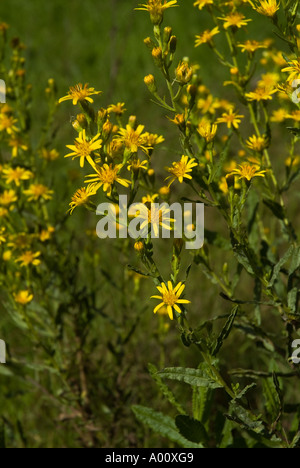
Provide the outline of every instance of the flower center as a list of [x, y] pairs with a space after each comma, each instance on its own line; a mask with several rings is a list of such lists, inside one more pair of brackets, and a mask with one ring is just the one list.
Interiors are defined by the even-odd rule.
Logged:
[[163, 295], [163, 300], [166, 305], [170, 306], [174, 306], [174, 304], [176, 304], [178, 299], [176, 295], [173, 291], [169, 291]]
[[79, 154], [82, 156], [86, 157], [90, 156], [91, 152], [90, 146], [89, 142], [84, 141], [82, 142], [76, 142], [76, 146]]

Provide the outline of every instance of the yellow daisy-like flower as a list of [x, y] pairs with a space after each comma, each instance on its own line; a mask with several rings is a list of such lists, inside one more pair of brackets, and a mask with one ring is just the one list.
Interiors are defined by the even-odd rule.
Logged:
[[236, 28], [242, 28], [243, 26], [247, 26], [248, 21], [249, 22], [253, 20], [249, 19], [245, 19], [244, 15], [236, 11], [235, 11], [224, 17], [217, 18], [219, 19], [223, 21], [224, 21], [224, 28], [227, 29], [231, 27]]
[[279, 108], [279, 109], [273, 111], [271, 118], [270, 117], [271, 122], [275, 122], [280, 123], [287, 119], [289, 115], [287, 110], [283, 108]]
[[266, 45], [259, 42], [255, 40], [248, 40], [244, 43], [242, 43], [238, 44], [238, 47], [241, 48], [241, 52], [249, 52], [247, 53], [252, 54], [256, 51], [261, 48], [266, 48]]
[[222, 117], [218, 118], [216, 122], [217, 124], [221, 123], [225, 123], [227, 124], [227, 128], [230, 129], [231, 127], [235, 127], [233, 128], [238, 129], [240, 122], [241, 124], [241, 119], [245, 117], [243, 115], [239, 115], [231, 108], [230, 107], [229, 111], [222, 114]]
[[55, 228], [53, 226], [49, 226], [47, 229], [43, 229], [40, 233], [39, 235], [39, 239], [41, 242], [45, 242], [51, 239], [52, 234], [55, 232]]
[[11, 116], [10, 116], [4, 113], [1, 113], [0, 116], [0, 132], [4, 131], [9, 135], [13, 135], [14, 133], [19, 131], [19, 130], [15, 125], [15, 123], [18, 121]]
[[87, 101], [91, 103], [95, 102], [89, 97], [93, 95], [97, 95], [101, 94], [101, 91], [95, 91], [95, 88], [89, 88], [87, 83], [84, 86], [80, 83], [71, 88], [70, 86], [70, 89], [67, 95], [63, 97], [59, 100], [59, 103], [61, 103], [68, 100], [72, 100], [73, 101], [73, 105], [77, 105], [79, 101], [80, 102]]
[[195, 47], [197, 47], [201, 45], [201, 44], [210, 43], [211, 43], [213, 37], [218, 34], [220, 33], [220, 31], [218, 27], [216, 27], [212, 30], [206, 30], [200, 35], [196, 35]]
[[142, 4], [135, 10], [142, 10], [147, 11], [149, 12], [152, 23], [156, 25], [161, 24], [163, 17], [164, 11], [169, 8], [177, 6], [177, 0], [169, 0], [171, 1], [163, 0], [148, 0], [146, 4]]
[[150, 149], [151, 149], [158, 145], [159, 144], [163, 143], [165, 140], [165, 138], [163, 136], [155, 134], [151, 134], [147, 132], [145, 132], [143, 137], [144, 139], [144, 145]]
[[293, 60], [289, 62], [289, 66], [282, 69], [281, 71], [284, 72], [289, 72], [290, 74], [288, 78], [287, 79], [288, 83], [292, 85], [293, 81], [300, 78], [300, 61], [298, 58], [297, 60]]
[[265, 149], [266, 149], [268, 145], [268, 141], [266, 137], [264, 136], [259, 137], [255, 135], [251, 136], [253, 137], [248, 137], [250, 138], [246, 141], [247, 147], [254, 151], [261, 152]]
[[262, 101], [273, 100], [272, 95], [277, 92], [277, 89], [273, 89], [270, 87], [258, 87], [252, 92], [246, 93], [246, 98], [250, 101], [255, 101], [259, 102]]
[[245, 164], [243, 165], [239, 165], [239, 167], [235, 169], [225, 177], [228, 177], [232, 175], [238, 175], [240, 180], [244, 178], [250, 181], [255, 177], [265, 177], [266, 170], [258, 170], [261, 169], [257, 166]]
[[125, 103], [118, 103], [115, 105], [113, 104], [108, 107], [107, 109], [108, 113], [114, 113], [118, 116], [122, 116], [126, 111], [125, 107]]
[[129, 164], [127, 168], [129, 172], [130, 171], [136, 172], [139, 171], [140, 169], [147, 170], [148, 168], [148, 162], [149, 161], [145, 160], [141, 162], [140, 159], [133, 159], [130, 164]]
[[217, 125], [215, 124], [213, 124], [206, 119], [204, 117], [199, 124], [197, 129], [200, 135], [205, 139], [207, 143], [211, 142], [215, 137], [217, 130]]
[[102, 147], [102, 141], [103, 140], [99, 139], [100, 134], [98, 134], [91, 140], [87, 140], [86, 133], [84, 129], [79, 135], [79, 136], [75, 141], [75, 145], [67, 145], [67, 148], [73, 151], [64, 157], [72, 157], [73, 155], [73, 159], [80, 157], [80, 167], [84, 168], [85, 159], [93, 166], [94, 162], [91, 156], [92, 153], [96, 151]]
[[30, 171], [25, 169], [18, 166], [19, 167], [13, 168], [4, 168], [3, 171], [3, 177], [6, 181], [7, 184], [14, 183], [18, 187], [20, 186], [20, 182], [26, 180], [28, 180], [33, 177], [33, 173]]
[[140, 147], [147, 155], [149, 149], [145, 143], [145, 139], [147, 136], [147, 134], [143, 134], [144, 126], [140, 125], [135, 129], [128, 124], [124, 130], [124, 128], [120, 129], [119, 134], [115, 139], [120, 142], [124, 145], [126, 149], [132, 153], [136, 153]]
[[24, 151], [26, 151], [28, 150], [28, 146], [23, 142], [22, 138], [14, 134], [12, 134], [10, 139], [8, 143], [9, 145], [12, 149], [12, 157], [15, 158], [17, 157], [20, 149]]
[[41, 254], [41, 252], [37, 252], [35, 253], [31, 251], [26, 251], [16, 259], [16, 261], [18, 264], [19, 262], [22, 267], [26, 267], [30, 265], [38, 266], [41, 262], [39, 258]]
[[197, 0], [194, 2], [194, 6], [199, 8], [199, 10], [202, 10], [205, 6], [210, 5], [214, 4], [213, 3], [213, 0]]
[[145, 204], [150, 203], [148, 204], [155, 203], [155, 201], [158, 197], [160, 195], [156, 194], [151, 195], [149, 194], [143, 197], [142, 198], [142, 203]]
[[52, 199], [52, 196], [54, 192], [47, 187], [42, 184], [31, 184], [28, 190], [24, 190], [24, 194], [28, 197], [28, 201], [36, 201], [43, 200], [47, 201]]
[[96, 195], [97, 191], [95, 187], [95, 186], [90, 184], [87, 188], [83, 187], [79, 189], [78, 189], [72, 197], [70, 204], [70, 214], [72, 214], [76, 207], [88, 204], [89, 202], [89, 198], [92, 196]]
[[277, 2], [277, 0], [261, 0], [257, 5], [253, 5], [253, 7], [257, 12], [261, 14], [269, 17], [273, 17], [276, 13], [279, 10], [280, 6]]
[[151, 299], [157, 299], [162, 302], [154, 309], [154, 313], [156, 313], [163, 307], [167, 307], [167, 311], [170, 319], [173, 320], [174, 316], [173, 314], [174, 310], [179, 314], [181, 314], [182, 310], [179, 305], [190, 304], [191, 302], [187, 300], [180, 298], [186, 286], [180, 282], [175, 288], [170, 281], [166, 284], [161, 282], [161, 286], [157, 286], [158, 291], [161, 293], [161, 296], [156, 295], [151, 297]]
[[194, 158], [189, 160], [188, 156], [183, 155], [180, 161], [178, 162], [173, 162], [172, 167], [170, 168], [166, 168], [168, 172], [169, 172], [173, 175], [168, 177], [166, 180], [171, 179], [169, 183], [169, 188], [175, 180], [177, 180], [181, 183], [183, 183], [185, 177], [186, 178], [192, 181], [192, 176], [189, 174], [192, 172], [193, 168], [198, 166], [198, 164], [194, 162], [195, 160]]
[[170, 209], [165, 206], [161, 206], [153, 204], [149, 207], [147, 203], [146, 205], [142, 205], [140, 210], [136, 212], [136, 218], [138, 218], [140, 222], [140, 230], [142, 231], [148, 226], [152, 231], [155, 237], [158, 237], [160, 227], [171, 232], [172, 228], [172, 224], [176, 221], [172, 218], [170, 218]]
[[0, 205], [5, 206], [7, 206], [17, 201], [18, 199], [16, 192], [13, 190], [6, 190], [2, 193], [4, 194], [0, 194]]
[[27, 290], [23, 290], [14, 295], [15, 302], [24, 306], [31, 302], [33, 300], [34, 296]]
[[262, 75], [261, 79], [258, 83], [258, 87], [267, 88], [272, 88], [272, 89], [277, 85], [280, 80], [280, 77], [278, 73], [267, 73]]
[[119, 177], [119, 173], [123, 166], [121, 164], [116, 166], [105, 164], [102, 167], [96, 164], [92, 167], [94, 167], [96, 174], [92, 174], [87, 176], [89, 180], [87, 180], [88, 183], [93, 185], [96, 191], [103, 186], [103, 190], [109, 197], [111, 194], [113, 186], [116, 182], [127, 188], [130, 184], [130, 181]]

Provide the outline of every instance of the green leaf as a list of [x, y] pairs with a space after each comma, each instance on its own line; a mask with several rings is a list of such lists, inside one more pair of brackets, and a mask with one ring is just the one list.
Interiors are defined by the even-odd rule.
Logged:
[[274, 422], [278, 417], [281, 411], [281, 404], [273, 379], [269, 378], [265, 379], [262, 379], [263, 392], [265, 399], [265, 404], [267, 411], [271, 417]]
[[176, 417], [175, 422], [180, 434], [188, 440], [197, 444], [201, 443], [204, 444], [208, 441], [208, 436], [206, 430], [201, 422], [186, 415], [180, 415]]
[[150, 364], [148, 364], [148, 369], [151, 376], [156, 383], [163, 396], [168, 400], [171, 405], [175, 407], [177, 411], [181, 414], [185, 414], [185, 412], [181, 405], [178, 403], [173, 393], [169, 388], [162, 380], [161, 376], [158, 374], [158, 370], [154, 365]]
[[212, 353], [212, 356], [216, 356], [220, 350], [224, 342], [228, 337], [231, 331], [234, 324], [235, 319], [239, 309], [238, 305], [233, 308], [233, 309], [227, 321], [220, 334], [218, 338], [214, 349]]
[[208, 387], [212, 389], [221, 388], [223, 386], [211, 379], [203, 370], [190, 368], [176, 367], [178, 368], [167, 368], [158, 373], [164, 378], [174, 380], [186, 383], [192, 386], [201, 387]]
[[194, 443], [188, 440], [179, 433], [174, 420], [168, 416], [165, 415], [160, 412], [157, 412], [150, 408], [138, 405], [134, 405], [132, 409], [135, 415], [138, 420], [152, 429], [155, 433], [167, 438], [182, 447], [187, 448], [203, 448], [203, 445]]
[[293, 287], [288, 293], [287, 298], [288, 306], [290, 309], [292, 313], [296, 313], [297, 309], [298, 299], [298, 289], [297, 287]]
[[274, 284], [278, 277], [282, 267], [284, 266], [289, 259], [293, 253], [294, 252], [294, 248], [295, 247], [291, 246], [284, 255], [278, 262], [274, 267], [273, 270], [272, 276], [269, 282], [268, 287], [268, 288], [272, 288]]
[[296, 247], [293, 252], [291, 263], [289, 269], [289, 276], [293, 275], [300, 266], [300, 247]]

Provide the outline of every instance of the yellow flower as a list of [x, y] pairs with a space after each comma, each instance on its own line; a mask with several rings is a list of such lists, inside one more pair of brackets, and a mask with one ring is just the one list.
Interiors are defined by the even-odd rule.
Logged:
[[164, 137], [156, 134], [151, 134], [147, 132], [143, 134], [144, 141], [144, 145], [152, 149], [153, 148], [157, 145], [162, 143], [165, 141]]
[[223, 17], [217, 19], [224, 21], [224, 28], [227, 29], [231, 27], [238, 28], [240, 28], [247, 25], [248, 22], [253, 21], [250, 19], [245, 19], [245, 16], [242, 14], [237, 12], [233, 12], [222, 18]]
[[287, 110], [283, 108], [279, 108], [279, 109], [273, 111], [271, 118], [270, 117], [271, 122], [279, 122], [277, 123], [283, 122], [287, 117], [288, 119], [288, 114]]
[[115, 105], [113, 105], [113, 104], [108, 107], [107, 110], [109, 113], [114, 113], [118, 116], [119, 116], [123, 115], [126, 110], [125, 107], [125, 103], [119, 103]]
[[31, 184], [28, 190], [24, 190], [24, 194], [28, 197], [28, 201], [37, 201], [41, 199], [46, 201], [51, 200], [52, 196], [54, 192], [47, 187], [42, 184]]
[[93, 174], [86, 176], [90, 179], [86, 181], [90, 184], [92, 183], [96, 191], [103, 186], [103, 190], [109, 197], [111, 194], [113, 185], [117, 182], [126, 188], [130, 185], [130, 181], [119, 177], [118, 174], [122, 168], [122, 165], [116, 165], [114, 168], [112, 164], [104, 164], [101, 168], [98, 164], [93, 166], [97, 174]]
[[280, 77], [278, 73], [267, 73], [263, 75], [262, 75], [261, 79], [258, 83], [258, 87], [267, 88], [272, 88], [272, 89], [277, 85], [280, 80]]
[[172, 228], [171, 223], [174, 223], [175, 220], [172, 218], [170, 218], [170, 210], [165, 206], [156, 206], [155, 204], [151, 204], [149, 208], [146, 204], [140, 209], [142, 210], [137, 211], [136, 216], [141, 220], [140, 227], [141, 231], [145, 229], [148, 225], [152, 230], [155, 236], [158, 237], [159, 233], [159, 228], [161, 227], [171, 232]]
[[140, 170], [141, 169], [147, 170], [148, 168], [148, 162], [149, 161], [145, 160], [141, 162], [140, 159], [133, 159], [129, 165], [128, 164], [128, 168], [127, 166], [128, 171], [131, 171], [135, 172]]
[[288, 167], [295, 167], [300, 165], [300, 158], [299, 156], [295, 156], [292, 158], [293, 157], [288, 157], [285, 161], [285, 165]]
[[50, 226], [46, 229], [42, 230], [39, 236], [39, 238], [41, 242], [45, 242], [50, 239], [52, 235], [55, 231], [55, 228], [51, 226]]
[[85, 158], [93, 166], [94, 162], [91, 156], [92, 153], [96, 151], [102, 147], [102, 140], [98, 139], [101, 134], [97, 134], [92, 140], [88, 141], [86, 136], [86, 132], [84, 129], [79, 135], [79, 136], [75, 141], [75, 145], [67, 145], [67, 148], [73, 152], [66, 155], [65, 157], [72, 157], [73, 155], [73, 160], [78, 157], [80, 158], [80, 167], [84, 167]]
[[252, 149], [254, 151], [261, 152], [265, 149], [266, 149], [268, 145], [268, 141], [266, 137], [265, 136], [259, 137], [258, 137], [255, 135], [251, 136], [253, 137], [249, 137], [249, 138], [246, 142], [248, 148]]
[[173, 308], [178, 314], [182, 314], [182, 310], [179, 305], [188, 304], [192, 303], [189, 301], [184, 299], [180, 299], [185, 288], [185, 285], [180, 282], [175, 288], [170, 281], [166, 284], [161, 282], [161, 286], [156, 287], [161, 294], [161, 296], [153, 296], [150, 298], [157, 299], [163, 301], [154, 309], [154, 313], [156, 313], [163, 307], [167, 307], [167, 311], [170, 319], [173, 320]]
[[90, 197], [96, 195], [97, 191], [95, 187], [92, 185], [88, 185], [87, 189], [84, 187], [77, 190], [73, 196], [71, 200], [70, 207], [70, 213], [71, 215], [76, 207], [88, 204], [89, 200]]
[[0, 218], [2, 218], [6, 217], [9, 213], [9, 211], [7, 209], [0, 206]]
[[293, 81], [300, 78], [300, 61], [298, 58], [297, 60], [293, 60], [289, 62], [289, 66], [281, 70], [283, 72], [289, 72], [290, 74], [287, 80], [289, 84], [292, 84]]
[[11, 148], [12, 146], [12, 157], [14, 158], [18, 156], [19, 150], [20, 149], [24, 150], [22, 151], [27, 151], [28, 149], [28, 147], [18, 135], [12, 134], [10, 139], [8, 143]]
[[217, 130], [217, 126], [216, 124], [212, 124], [205, 118], [201, 120], [201, 122], [199, 124], [197, 129], [200, 135], [205, 139], [207, 143], [211, 142], [214, 138], [216, 134]]
[[3, 176], [6, 181], [7, 184], [14, 182], [17, 187], [21, 186], [20, 185], [20, 181], [28, 180], [33, 177], [33, 176], [32, 172], [18, 166], [19, 167], [13, 168], [4, 168], [3, 171]]
[[77, 105], [79, 101], [80, 102], [87, 101], [91, 103], [95, 102], [89, 97], [92, 95], [98, 95], [102, 93], [98, 91], [97, 90], [96, 92], [94, 88], [88, 88], [88, 84], [83, 85], [80, 83], [71, 88], [70, 86], [70, 89], [67, 95], [67, 96], [62, 97], [59, 101], [59, 103], [61, 103], [68, 100], [72, 100], [73, 101], [73, 105]]
[[148, 149], [145, 145], [145, 134], [142, 133], [144, 129], [144, 125], [139, 125], [136, 129], [132, 128], [128, 123], [125, 130], [124, 128], [120, 129], [119, 136], [115, 137], [117, 141], [121, 142], [131, 153], [136, 153], [140, 147], [148, 155]]
[[146, 4], [141, 4], [139, 8], [136, 8], [136, 10], [141, 10], [148, 11], [150, 15], [150, 18], [153, 24], [158, 25], [162, 23], [164, 11], [169, 8], [177, 6], [177, 0], [169, 0], [171, 1], [163, 0], [148, 0]]
[[26, 267], [30, 265], [38, 266], [41, 262], [39, 258], [41, 254], [40, 252], [33, 253], [32, 251], [27, 251], [25, 252], [17, 258], [16, 262], [19, 263], [22, 267]]
[[199, 8], [199, 10], [202, 10], [205, 6], [213, 4], [213, 0], [197, 0], [194, 2], [194, 6]]
[[210, 43], [212, 40], [213, 36], [217, 35], [220, 32], [218, 27], [216, 27], [212, 30], [208, 30], [204, 31], [201, 35], [196, 35], [196, 38], [195, 47], [201, 46], [199, 45], [206, 43]]
[[58, 151], [55, 149], [49, 150], [45, 148], [44, 147], [41, 151], [41, 157], [47, 161], [53, 161], [57, 159], [58, 159], [59, 155]]
[[246, 164], [242, 165], [239, 165], [239, 167], [235, 169], [225, 177], [228, 177], [232, 175], [238, 175], [240, 180], [244, 178], [250, 181], [255, 177], [265, 177], [266, 170], [259, 170], [260, 168], [256, 166], [253, 166]]
[[253, 8], [259, 13], [269, 17], [273, 17], [279, 9], [280, 7], [276, 0], [262, 0], [257, 4], [259, 5], [253, 5]]
[[155, 201], [158, 197], [158, 194], [154, 194], [152, 195], [148, 194], [147, 196], [142, 197], [142, 202], [143, 204], [150, 203], [148, 204], [155, 203]]
[[14, 294], [14, 298], [17, 303], [22, 305], [24, 306], [31, 302], [32, 301], [34, 296], [28, 291], [27, 290], [23, 290], [16, 294]]
[[13, 132], [17, 132], [20, 130], [14, 125], [17, 121], [17, 120], [13, 118], [13, 117], [3, 113], [1, 113], [0, 116], [0, 132], [5, 131], [6, 131], [8, 135], [11, 135], [15, 133]]
[[192, 78], [194, 72], [192, 67], [190, 67], [186, 61], [181, 61], [177, 67], [175, 71], [176, 79], [181, 85], [184, 85], [190, 82]]
[[5, 190], [3, 194], [0, 194], [0, 205], [5, 206], [7, 206], [17, 201], [18, 199], [16, 192], [13, 190]]
[[272, 95], [277, 92], [277, 89], [273, 89], [269, 87], [257, 87], [255, 91], [247, 93], [245, 94], [246, 98], [250, 101], [261, 101], [272, 100]]
[[242, 115], [238, 115], [236, 112], [235, 113], [231, 107], [228, 112], [223, 113], [221, 118], [218, 118], [216, 122], [217, 124], [221, 123], [225, 123], [227, 124], [227, 128], [229, 129], [233, 126], [236, 129], [238, 129], [240, 122], [241, 124], [241, 119], [245, 117]]
[[298, 110], [291, 112], [287, 117], [288, 119], [292, 119], [297, 122], [299, 122], [300, 120], [300, 110]]
[[194, 167], [198, 166], [198, 164], [194, 162], [195, 160], [194, 158], [189, 160], [188, 156], [183, 155], [180, 161], [178, 162], [173, 162], [172, 167], [167, 169], [172, 175], [173, 176], [169, 176], [166, 180], [171, 179], [169, 183], [169, 188], [173, 182], [174, 182], [177, 178], [180, 183], [183, 183], [184, 179], [185, 178], [190, 179], [191, 181], [192, 177], [190, 174], [192, 171]]
[[0, 245], [6, 242], [6, 239], [5, 234], [6, 228], [0, 228]]
[[261, 48], [266, 48], [266, 45], [262, 44], [255, 40], [248, 40], [244, 43], [242, 43], [238, 44], [238, 47], [241, 48], [241, 52], [247, 52], [251, 54], [255, 52], [257, 50]]

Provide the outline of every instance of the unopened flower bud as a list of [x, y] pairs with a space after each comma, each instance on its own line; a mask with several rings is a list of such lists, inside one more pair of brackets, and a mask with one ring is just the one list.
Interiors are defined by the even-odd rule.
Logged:
[[134, 248], [138, 253], [142, 253], [144, 249], [144, 245], [142, 241], [138, 241], [134, 244]]
[[163, 38], [164, 44], [168, 44], [170, 40], [172, 33], [172, 28], [170, 27], [165, 27], [163, 33]]
[[155, 78], [151, 73], [144, 78], [144, 81], [146, 85], [151, 93], [155, 93], [157, 92], [157, 88], [155, 80]]
[[162, 49], [159, 47], [154, 47], [152, 51], [152, 56], [156, 65], [159, 67], [162, 67], [163, 65], [163, 56]]
[[173, 35], [174, 36], [171, 36], [169, 43], [170, 53], [173, 54], [176, 52], [177, 44], [177, 37]]

